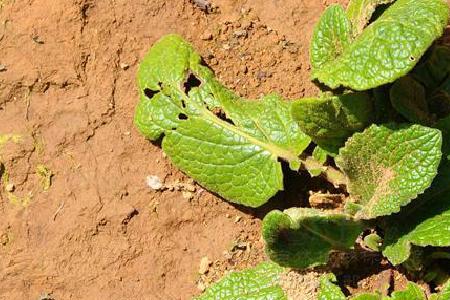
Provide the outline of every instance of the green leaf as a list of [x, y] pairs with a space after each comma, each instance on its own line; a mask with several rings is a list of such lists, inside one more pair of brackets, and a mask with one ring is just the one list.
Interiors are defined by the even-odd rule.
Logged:
[[426, 297], [424, 293], [420, 287], [416, 284], [411, 282], [409, 282], [407, 286], [407, 289], [403, 291], [397, 291], [392, 293], [391, 297], [386, 299], [397, 300], [426, 300]]
[[[382, 296], [378, 294], [369, 294], [365, 293], [365, 294], [358, 295], [354, 297], [351, 298], [351, 300], [384, 300]], [[388, 297], [387, 299], [389, 299]]]
[[384, 4], [388, 4], [393, 2], [396, 0], [351, 0], [347, 8], [347, 15], [351, 22], [353, 35], [355, 37], [359, 36], [362, 32], [364, 28], [369, 22], [377, 6]]
[[[378, 294], [369, 294], [367, 293], [354, 296], [348, 298], [351, 300], [426, 300], [426, 297], [424, 293], [418, 285], [412, 282], [408, 282], [406, 290], [402, 291], [394, 291], [390, 297], [384, 297]], [[339, 287], [335, 284], [336, 278], [333, 274], [326, 274], [321, 277], [320, 287], [318, 300], [343, 300], [347, 299]]]
[[411, 76], [425, 86], [427, 90], [433, 91], [437, 89], [442, 82], [447, 78], [450, 73], [450, 48], [447, 46], [443, 46], [441, 45], [433, 47], [430, 51], [430, 55], [424, 61], [416, 66], [411, 74]]
[[351, 25], [342, 6], [338, 5], [332, 5], [325, 10], [325, 11], [315, 28], [313, 34], [312, 42], [310, 48], [310, 57], [312, 68], [319, 68], [329, 62], [334, 60], [341, 55], [350, 43], [351, 33]]
[[399, 212], [401, 208], [409, 203], [430, 186], [437, 172], [441, 157], [442, 136], [439, 130], [417, 125], [402, 126], [390, 125], [379, 126], [373, 125], [361, 133], [354, 134], [340, 151], [339, 156], [335, 158], [336, 163], [348, 177], [348, 190], [353, 201], [352, 206], [360, 208], [355, 217], [361, 219], [370, 219]]
[[[443, 0], [397, 0], [374, 22], [365, 28], [363, 32], [346, 47], [340, 56], [316, 67], [312, 68], [312, 80], [318, 80], [333, 89], [343, 86], [356, 90], [365, 90], [389, 83], [407, 74], [416, 64], [435, 39], [442, 35], [448, 21], [449, 11], [448, 4]], [[321, 41], [313, 40], [312, 44], [319, 44]], [[340, 28], [342, 20], [334, 26]], [[316, 30], [320, 27], [323, 21], [319, 21]], [[329, 45], [325, 43], [322, 47], [329, 49]], [[332, 27], [328, 31], [335, 32], [336, 28]], [[315, 34], [312, 39], [318, 39]], [[323, 51], [327, 54], [331, 51]], [[326, 12], [323, 18], [327, 17]]]
[[297, 121], [302, 131], [311, 137], [313, 141], [323, 149], [331, 153], [337, 153], [338, 150], [353, 133], [363, 130], [371, 121], [374, 111], [372, 101], [367, 93], [349, 93], [336, 96], [325, 94], [320, 98], [306, 98], [294, 102], [292, 106], [292, 113], [295, 121]]
[[363, 229], [363, 225], [359, 222], [352, 219], [345, 215], [328, 213], [313, 209], [305, 208], [291, 208], [283, 212], [276, 210], [271, 212], [264, 218], [263, 223], [262, 235], [266, 243], [266, 251], [270, 259], [282, 266], [302, 269], [321, 265], [326, 263], [331, 250], [347, 250], [352, 248], [356, 239]]
[[346, 300], [346, 298], [342, 291], [341, 291], [340, 287], [335, 284], [336, 280], [336, 276], [333, 274], [326, 274], [320, 277], [320, 285], [318, 297], [318, 300]]
[[250, 299], [273, 300], [287, 300], [286, 296], [278, 283], [280, 274], [285, 270], [273, 263], [265, 262], [258, 265], [257, 267], [239, 272], [233, 272], [227, 275], [218, 282], [209, 287], [203, 294], [195, 299], [198, 300], [239, 300]]
[[406, 76], [396, 81], [391, 88], [390, 95], [391, 102], [394, 108], [404, 117], [409, 121], [413, 123], [417, 123], [426, 125], [434, 123], [430, 114], [425, 90], [422, 85], [410, 77]]
[[405, 262], [411, 254], [411, 249], [413, 245], [421, 247], [433, 246], [438, 247], [443, 247], [450, 246], [450, 161], [447, 159], [450, 154], [450, 118], [441, 121], [438, 125], [443, 134], [443, 147], [444, 159], [440, 166], [438, 175], [429, 190], [416, 201], [418, 203], [392, 218], [388, 219], [385, 228], [385, 242], [383, 254], [395, 265]]
[[422, 290], [416, 283], [408, 282], [406, 290], [402, 291], [396, 291], [392, 293], [390, 297], [384, 297], [378, 294], [363, 294], [349, 298], [352, 300], [427, 300], [426, 296]]
[[278, 95], [269, 95], [258, 101], [250, 101], [242, 99], [227, 89], [216, 80], [211, 70], [204, 66], [200, 57], [189, 44], [177, 35], [170, 35], [163, 38], [153, 46], [140, 65], [138, 76], [140, 95], [140, 101], [136, 109], [135, 123], [139, 131], [146, 137], [152, 140], [157, 140], [163, 136], [162, 148], [170, 158], [173, 164], [202, 185], [232, 202], [253, 207], [262, 205], [279, 190], [283, 189], [283, 178], [279, 158], [288, 161], [292, 167], [299, 167], [300, 163], [298, 157], [309, 144], [310, 140], [299, 128], [291, 116], [291, 102], [283, 101]]

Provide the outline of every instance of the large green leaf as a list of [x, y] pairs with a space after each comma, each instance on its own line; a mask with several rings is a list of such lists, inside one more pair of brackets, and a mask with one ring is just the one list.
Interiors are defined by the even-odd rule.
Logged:
[[276, 210], [271, 212], [264, 218], [263, 223], [262, 235], [266, 243], [266, 251], [270, 259], [282, 266], [302, 269], [305, 268], [318, 266], [326, 263], [331, 250], [347, 250], [352, 248], [356, 239], [363, 229], [363, 225], [347, 216], [340, 214], [328, 213], [313, 209], [305, 208], [291, 208], [283, 212]]
[[138, 76], [140, 95], [140, 101], [136, 109], [135, 123], [140, 132], [151, 140], [156, 140], [163, 136], [162, 148], [176, 166], [208, 189], [235, 203], [256, 207], [263, 204], [278, 191], [283, 189], [283, 177], [279, 159], [283, 159], [296, 167], [300, 165], [298, 156], [310, 143], [309, 137], [302, 133], [290, 114], [291, 104], [276, 95], [269, 95], [258, 101], [249, 101], [241, 98], [227, 89], [216, 80], [211, 70], [204, 66], [200, 57], [189, 44], [177, 35], [170, 35], [163, 38], [153, 46], [140, 65]]
[[450, 163], [449, 159], [450, 151], [450, 118], [442, 121], [438, 124], [443, 133], [444, 141], [443, 148], [444, 158], [439, 170], [439, 172], [430, 189], [418, 199], [417, 205], [414, 205], [401, 213], [388, 219], [385, 228], [385, 247], [383, 254], [395, 265], [405, 262], [411, 254], [411, 249], [413, 245], [423, 247], [430, 246], [441, 247], [450, 246]]
[[324, 94], [319, 98], [306, 98], [294, 102], [292, 108], [292, 113], [294, 118], [298, 123], [302, 131], [309, 135], [316, 144], [327, 151], [333, 153], [337, 153], [339, 149], [352, 134], [358, 131], [361, 131], [371, 123], [374, 112], [373, 102], [367, 93], [347, 93], [340, 95], [335, 95]]
[[349, 140], [336, 159], [336, 164], [344, 171], [348, 178], [348, 188], [352, 201], [349, 205], [353, 210], [357, 210], [355, 217], [362, 219], [370, 219], [399, 212], [401, 207], [405, 206], [428, 188], [436, 175], [441, 158], [441, 152], [442, 138], [439, 130], [418, 125], [385, 125], [379, 126], [373, 125], [361, 133], [356, 133]]
[[203, 294], [195, 299], [198, 300], [278, 300], [287, 300], [285, 295], [279, 284], [279, 277], [284, 269], [273, 263], [265, 262], [258, 265], [257, 267], [239, 272], [233, 272], [227, 275], [218, 282], [209, 287]]
[[[435, 39], [441, 36], [448, 21], [449, 11], [448, 4], [443, 0], [397, 0], [374, 22], [365, 28], [362, 33], [358, 36], [343, 50], [341, 55], [326, 62], [312, 68], [312, 78], [321, 82], [334, 89], [342, 86], [357, 90], [367, 90], [393, 81], [407, 74], [416, 64]], [[319, 21], [315, 30], [318, 34], [313, 35], [312, 45], [319, 44], [321, 36], [332, 36], [345, 22], [340, 14], [339, 21], [333, 26], [323, 27], [324, 21]], [[321, 50], [325, 53], [331, 53], [329, 42], [321, 45], [329, 50]], [[322, 18], [329, 18], [327, 11]], [[321, 61], [319, 57], [314, 61]]]

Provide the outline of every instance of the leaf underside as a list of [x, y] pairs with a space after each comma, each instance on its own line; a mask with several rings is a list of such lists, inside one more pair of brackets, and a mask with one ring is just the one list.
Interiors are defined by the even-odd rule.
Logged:
[[[355, 37], [349, 42], [347, 38], [351, 31], [347, 27], [350, 22], [342, 9], [332, 6], [327, 9], [315, 29], [311, 46], [312, 80], [318, 80], [333, 89], [343, 86], [356, 90], [366, 90], [390, 83], [407, 74], [416, 64], [425, 52], [437, 38], [441, 36], [448, 22], [449, 10], [448, 4], [442, 0], [397, 0], [375, 21], [366, 27], [359, 36]], [[340, 34], [343, 27], [346, 34]], [[358, 28], [352, 29], [357, 32]], [[332, 52], [338, 54], [333, 56]], [[336, 47], [340, 51], [335, 51]]]
[[290, 108], [291, 104], [276, 95], [269, 95], [258, 101], [250, 101], [242, 99], [227, 89], [216, 80], [211, 70], [204, 66], [200, 57], [189, 44], [177, 35], [170, 35], [163, 38], [153, 46], [140, 65], [138, 76], [140, 99], [135, 115], [135, 123], [139, 131], [150, 140], [157, 140], [163, 136], [162, 147], [174, 165], [205, 187], [232, 202], [253, 207], [257, 207], [263, 204], [278, 191], [283, 189], [283, 176], [279, 159], [287, 161], [294, 167], [299, 167], [298, 155], [311, 143], [309, 137], [305, 135], [291, 117]]
[[326, 263], [331, 250], [347, 250], [352, 248], [357, 237], [363, 230], [362, 224], [353, 220], [347, 216], [338, 214], [329, 214], [318, 210], [306, 208], [291, 208], [283, 212], [276, 210], [271, 212], [264, 218], [262, 232], [266, 245], [266, 251], [270, 259], [282, 266], [301, 269], [318, 266]]
[[336, 164], [344, 171], [348, 178], [348, 190], [354, 203], [349, 203], [353, 210], [357, 210], [355, 217], [359, 219], [370, 219], [399, 212], [401, 207], [405, 206], [428, 188], [436, 175], [441, 158], [441, 152], [442, 138], [439, 130], [418, 125], [405, 125], [401, 126], [393, 125], [373, 125], [361, 133], [357, 133], [350, 138], [336, 159]]
[[279, 277], [284, 269], [273, 263], [265, 262], [258, 265], [257, 267], [239, 272], [233, 272], [227, 275], [218, 282], [209, 287], [203, 294], [195, 299], [198, 300], [236, 300], [240, 299], [277, 300], [287, 300], [285, 295], [279, 284]]

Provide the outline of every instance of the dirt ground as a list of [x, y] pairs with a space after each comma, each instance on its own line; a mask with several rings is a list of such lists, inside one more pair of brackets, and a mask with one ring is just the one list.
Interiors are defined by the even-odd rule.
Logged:
[[[157, 145], [151, 144], [137, 133], [132, 122], [138, 95], [135, 80], [138, 63], [152, 44], [165, 33], [177, 33], [192, 42], [221, 80], [242, 95], [255, 98], [262, 94], [275, 91], [290, 99], [315, 94], [317, 90], [309, 81], [308, 47], [313, 25], [329, 3], [348, 1], [269, 0], [212, 0], [213, 6], [205, 11], [187, 0], [40, 0], [0, 0], [0, 134], [19, 134], [18, 138], [0, 146], [0, 158], [9, 177], [0, 194], [0, 299], [45, 299], [47, 294], [56, 299], [190, 299], [210, 282], [220, 277], [227, 271], [253, 266], [264, 259], [263, 244], [260, 237], [260, 220], [264, 210], [246, 210], [231, 205], [202, 189], [173, 167]], [[154, 192], [145, 184], [148, 175], [155, 175], [173, 188]], [[200, 262], [205, 256], [211, 262], [204, 275], [199, 274]], [[51, 184], [47, 190], [45, 179], [51, 173]]]

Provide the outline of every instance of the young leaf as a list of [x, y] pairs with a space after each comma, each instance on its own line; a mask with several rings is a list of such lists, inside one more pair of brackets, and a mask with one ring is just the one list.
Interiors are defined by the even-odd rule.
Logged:
[[379, 126], [373, 125], [361, 133], [356, 133], [349, 140], [336, 159], [336, 163], [348, 177], [348, 189], [353, 201], [352, 207], [358, 207], [355, 217], [361, 219], [370, 219], [399, 212], [401, 207], [409, 203], [430, 186], [437, 172], [441, 157], [442, 136], [439, 130], [417, 125], [402, 126], [390, 125]]
[[444, 141], [443, 148], [444, 158], [439, 170], [439, 172], [430, 189], [417, 200], [417, 205], [413, 206], [392, 218], [388, 220], [385, 229], [385, 242], [383, 254], [395, 265], [405, 262], [411, 254], [411, 249], [413, 245], [423, 247], [431, 246], [440, 247], [450, 246], [450, 161], [447, 159], [450, 154], [450, 117], [446, 120], [442, 120], [439, 124], [444, 136]]
[[373, 114], [373, 104], [368, 94], [364, 93], [348, 93], [337, 96], [332, 96], [325, 94], [320, 98], [308, 98], [295, 101], [292, 106], [292, 114], [295, 121], [297, 121], [302, 131], [309, 135], [315, 143], [325, 150], [331, 153], [337, 153], [339, 148], [344, 144], [348, 137], [355, 132], [363, 130], [367, 125], [371, 123]]
[[233, 272], [226, 276], [218, 282], [209, 287], [203, 294], [195, 299], [198, 300], [229, 300], [246, 299], [287, 300], [286, 296], [278, 283], [280, 274], [283, 272], [283, 268], [280, 267], [273, 263], [265, 262], [258, 265], [257, 267], [239, 272]]
[[391, 88], [390, 95], [391, 102], [394, 108], [404, 117], [409, 121], [413, 123], [417, 123], [427, 125], [433, 123], [428, 107], [428, 103], [426, 97], [426, 92], [423, 86], [412, 78], [407, 76], [396, 81]]
[[[363, 32], [346, 47], [340, 56], [316, 67], [313, 66], [312, 75], [312, 80], [318, 80], [333, 89], [343, 86], [356, 90], [367, 90], [393, 81], [407, 74], [416, 64], [435, 39], [441, 36], [448, 22], [449, 10], [448, 4], [443, 0], [397, 0], [374, 22], [365, 28]], [[314, 35], [312, 44], [318, 44], [317, 35]], [[339, 28], [341, 22], [334, 25]], [[321, 26], [322, 22], [320, 20], [317, 26]], [[329, 32], [337, 30], [332, 27]], [[330, 47], [327, 43], [322, 47]], [[323, 51], [327, 53], [331, 51]]]
[[362, 32], [364, 28], [369, 22], [377, 6], [384, 4], [388, 4], [393, 2], [396, 0], [351, 0], [347, 8], [347, 15], [351, 22], [352, 26], [352, 33], [353, 37], [359, 36]]
[[276, 210], [271, 212], [264, 218], [263, 223], [262, 235], [266, 243], [266, 251], [270, 259], [282, 266], [302, 269], [321, 265], [326, 263], [331, 250], [347, 250], [352, 248], [356, 239], [363, 229], [363, 225], [359, 222], [352, 219], [345, 215], [339, 214], [326, 213], [318, 210], [306, 208], [290, 208], [283, 212]]
[[326, 63], [334, 60], [341, 55], [350, 43], [351, 41], [351, 25], [342, 6], [338, 5], [332, 5], [327, 8], [316, 26], [314, 30], [312, 41], [310, 48], [310, 57], [312, 68], [320, 68]]
[[283, 159], [296, 168], [300, 165], [298, 155], [310, 144], [310, 139], [302, 133], [291, 117], [291, 104], [274, 95], [265, 96], [261, 101], [250, 101], [242, 99], [227, 89], [216, 80], [211, 70], [204, 66], [200, 57], [189, 44], [177, 35], [170, 35], [163, 38], [153, 46], [140, 65], [138, 76], [140, 95], [140, 101], [136, 109], [135, 123], [140, 132], [149, 139], [156, 140], [163, 136], [162, 148], [176, 166], [208, 189], [235, 203], [253, 207], [262, 205], [279, 190], [283, 189], [283, 182], [281, 165], [278, 159]]

